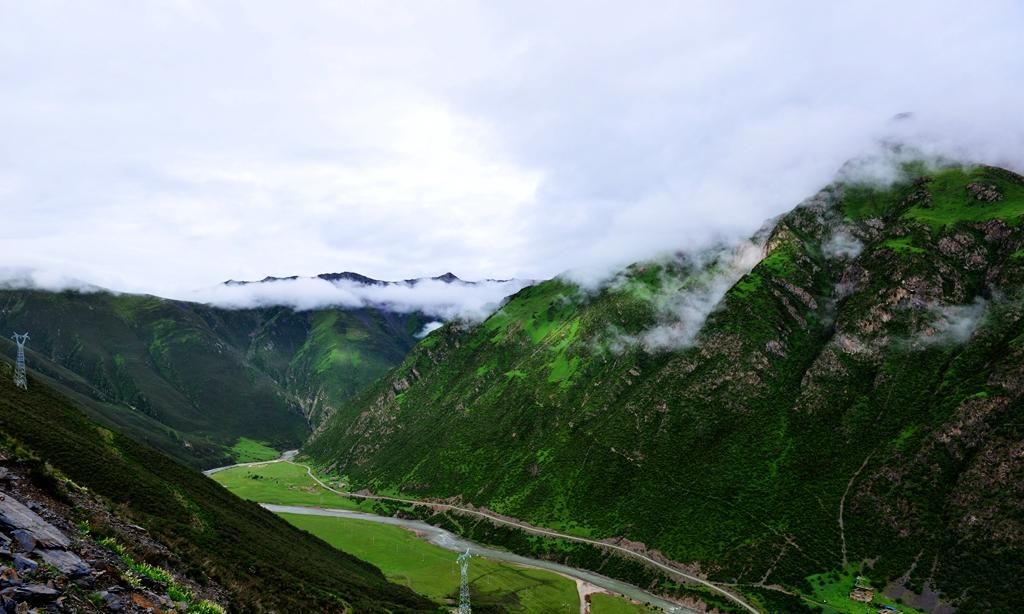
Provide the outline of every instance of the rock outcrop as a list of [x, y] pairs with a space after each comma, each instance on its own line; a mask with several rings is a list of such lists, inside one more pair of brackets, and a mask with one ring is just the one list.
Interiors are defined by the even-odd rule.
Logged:
[[[0, 613], [63, 612], [173, 613], [186, 611], [188, 606], [184, 601], [176, 602], [171, 597], [171, 582], [144, 577], [132, 570], [127, 560], [130, 556], [116, 551], [112, 545], [119, 542], [104, 540], [93, 534], [88, 521], [73, 522], [73, 517], [85, 514], [102, 522], [103, 532], [122, 536], [141, 536], [140, 550], [149, 551], [160, 548], [158, 544], [146, 538], [144, 529], [122, 522], [86, 493], [70, 493], [71, 504], [57, 500], [32, 483], [31, 471], [40, 471], [37, 467], [27, 470], [19, 467], [16, 461], [12, 467], [0, 467]], [[175, 596], [180, 599], [187, 591], [190, 600], [198, 592], [208, 593], [182, 577], [166, 572], [174, 578]]]

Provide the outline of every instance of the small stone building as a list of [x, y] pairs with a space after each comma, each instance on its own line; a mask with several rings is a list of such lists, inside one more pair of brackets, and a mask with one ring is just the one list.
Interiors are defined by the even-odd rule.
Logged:
[[858, 602], [869, 603], [873, 600], [874, 592], [872, 588], [860, 586], [856, 586], [850, 593], [850, 598]]

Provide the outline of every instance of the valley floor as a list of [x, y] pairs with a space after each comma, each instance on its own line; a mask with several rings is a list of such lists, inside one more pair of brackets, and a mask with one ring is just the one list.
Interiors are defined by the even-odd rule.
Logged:
[[[241, 497], [264, 504], [294, 525], [316, 535], [338, 548], [378, 566], [391, 581], [403, 584], [440, 603], [453, 604], [459, 589], [459, 571], [452, 549], [426, 542], [426, 533], [369, 519], [396, 520], [372, 516], [374, 503], [337, 495], [315, 481], [304, 466], [288, 462], [247, 463], [206, 473]], [[513, 612], [554, 612], [604, 614], [641, 614], [657, 611], [634, 601], [608, 592], [587, 579], [539, 568], [545, 562], [537, 561], [537, 567], [483, 557], [473, 557], [470, 569], [470, 582], [474, 606], [490, 606]], [[359, 518], [340, 516], [345, 512], [366, 514]], [[492, 556], [522, 558], [492, 550]], [[622, 583], [603, 578], [597, 581], [618, 585]], [[595, 575], [577, 569], [588, 578]], [[672, 604], [658, 600], [668, 608]], [[626, 589], [641, 590], [622, 585]]]

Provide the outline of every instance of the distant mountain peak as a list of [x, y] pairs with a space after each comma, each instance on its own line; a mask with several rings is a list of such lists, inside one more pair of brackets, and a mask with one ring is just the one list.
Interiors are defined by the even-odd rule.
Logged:
[[379, 280], [357, 273], [348, 271], [338, 273], [326, 273], [317, 275], [316, 277], [324, 280], [333, 282], [340, 281], [350, 281], [367, 285], [384, 285], [390, 283], [385, 281]]
[[454, 274], [450, 272], [447, 272], [439, 276], [431, 278], [438, 281], [442, 281], [446, 283], [461, 282], [462, 280]]
[[[399, 284], [413, 285], [427, 281], [438, 281], [449, 284], [454, 283], [473, 285], [483, 282], [504, 282], [513, 281], [509, 279], [497, 279], [489, 278], [479, 281], [466, 281], [449, 271], [437, 276], [405, 279], [400, 281], [386, 281], [373, 278], [357, 273], [349, 271], [334, 273], [325, 273], [303, 279], [320, 279], [331, 282], [347, 281], [365, 285], [379, 286]], [[235, 286], [302, 279], [303, 277], [294, 275], [285, 277], [268, 276], [256, 281], [244, 280], [226, 280], [223, 285]]]

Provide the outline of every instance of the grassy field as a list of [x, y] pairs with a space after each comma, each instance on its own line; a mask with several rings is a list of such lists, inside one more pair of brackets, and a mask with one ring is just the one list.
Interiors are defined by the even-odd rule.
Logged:
[[[906, 217], [925, 222], [937, 228], [950, 225], [962, 221], [982, 221], [992, 219], [1002, 219], [1015, 224], [1024, 213], [1024, 187], [1015, 181], [1008, 179], [1004, 173], [983, 167], [967, 170], [955, 169], [935, 174], [926, 187], [933, 200], [926, 205], [916, 205], [906, 212]], [[997, 187], [1002, 199], [996, 202], [979, 202], [966, 191], [965, 186], [971, 182], [976, 182]]]
[[307, 474], [305, 468], [287, 462], [277, 462], [249, 467], [237, 467], [215, 473], [211, 477], [238, 496], [251, 501], [283, 505], [296, 505], [368, 511], [357, 501], [337, 495], [316, 484]]
[[[873, 603], [864, 603], [852, 600], [849, 596], [855, 585], [859, 574], [859, 566], [852, 564], [842, 573], [836, 571], [810, 576], [808, 580], [813, 588], [813, 599], [819, 603], [826, 614], [875, 614], [882, 606], [890, 606], [905, 614], [920, 614], [920, 610], [898, 603], [876, 591]], [[870, 585], [870, 580], [862, 575], [862, 582]]]
[[[419, 593], [442, 602], [448, 599], [457, 599], [460, 579], [455, 553], [422, 541], [411, 532], [401, 528], [367, 521], [287, 514], [281, 514], [288, 522], [317, 536], [334, 546], [380, 568], [389, 580], [409, 587]], [[488, 606], [497, 606], [514, 612], [579, 612], [579, 602], [575, 584], [572, 580], [553, 573], [475, 557], [470, 563], [470, 584], [474, 609], [484, 609]], [[641, 612], [634, 609], [604, 609], [597, 612]]]
[[257, 462], [275, 459], [280, 456], [280, 452], [269, 446], [259, 441], [244, 437], [240, 437], [231, 449], [231, 454], [235, 461], [239, 463]]
[[651, 614], [661, 611], [642, 605], [636, 604], [629, 600], [619, 596], [600, 593], [591, 595], [591, 614]]
[[[459, 572], [452, 552], [424, 542], [405, 529], [366, 521], [282, 514], [290, 523], [315, 535], [342, 550], [379, 567], [389, 578], [439, 602], [458, 596]], [[484, 559], [474, 559], [471, 565], [471, 586], [475, 606], [499, 606], [509, 611], [534, 612], [578, 612], [579, 602], [574, 582], [557, 574]], [[257, 502], [369, 511], [355, 501], [329, 492], [312, 481], [303, 467], [289, 463], [279, 462], [249, 467], [235, 467], [210, 476], [240, 497]]]

